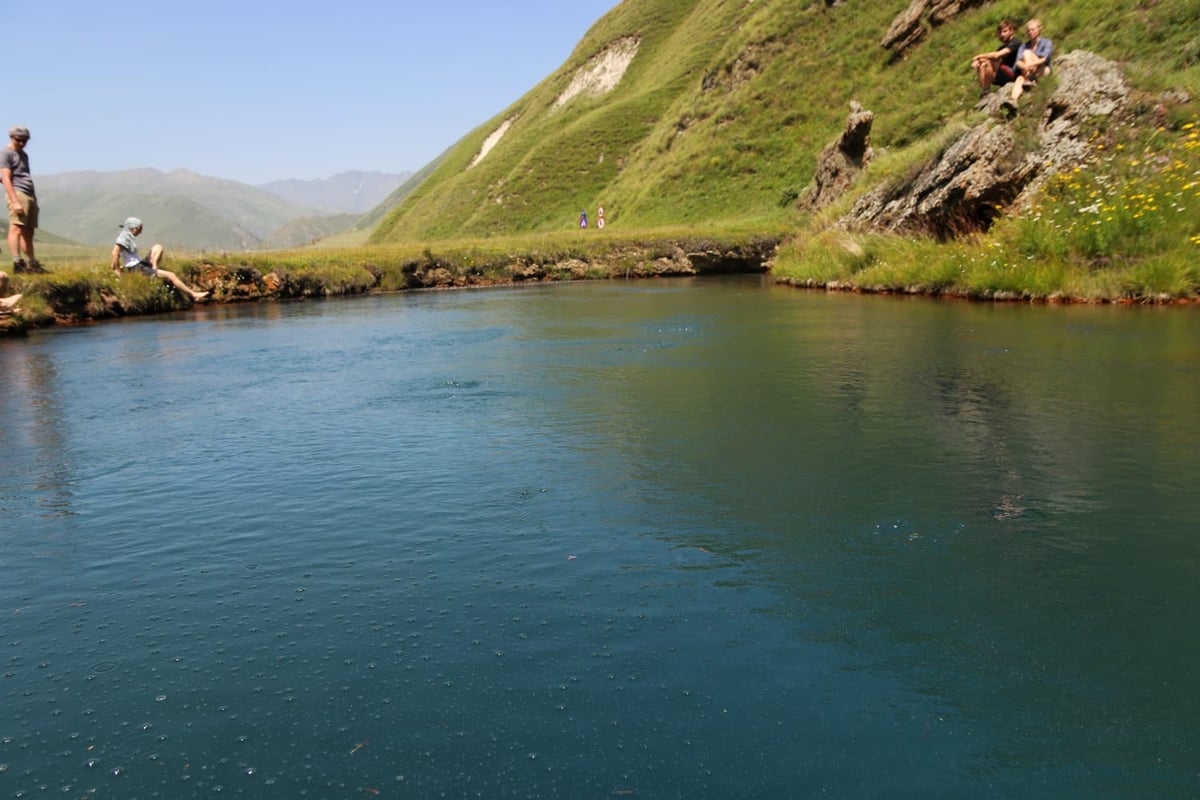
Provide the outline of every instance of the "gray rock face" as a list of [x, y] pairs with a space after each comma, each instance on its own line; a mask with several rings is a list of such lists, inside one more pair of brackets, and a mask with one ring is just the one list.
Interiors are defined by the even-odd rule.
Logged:
[[1012, 202], [1031, 178], [1029, 165], [1022, 159], [1013, 164], [1014, 137], [1008, 127], [987, 123], [971, 129], [911, 180], [876, 189], [863, 197], [840, 223], [843, 227], [900, 233], [928, 233], [942, 239], [989, 228], [1002, 207]]
[[818, 210], [837, 199], [852, 185], [873, 157], [873, 150], [870, 144], [870, 134], [874, 119], [874, 113], [863, 109], [859, 103], [853, 102], [846, 126], [839, 138], [824, 149], [818, 158], [817, 166], [812, 184], [799, 202], [799, 207], [806, 210]]
[[1042, 156], [1056, 167], [1077, 163], [1089, 153], [1087, 143], [1079, 140], [1081, 123], [1091, 118], [1117, 115], [1122, 111], [1129, 94], [1129, 88], [1117, 64], [1087, 51], [1074, 51], [1063, 56], [1054, 62], [1059, 85], [1049, 102], [1041, 130]]
[[999, 214], [1019, 210], [1047, 177], [1085, 161], [1092, 149], [1081, 129], [1083, 123], [1098, 116], [1119, 115], [1124, 109], [1129, 91], [1117, 65], [1085, 50], [1064, 54], [1055, 63], [1057, 86], [1040, 121], [1036, 147], [1031, 153], [1020, 150], [1011, 125], [986, 115], [943, 152], [905, 180], [894, 182], [867, 193], [837, 225], [842, 228], [903, 233], [924, 233], [943, 239], [987, 230]]
[[892, 51], [898, 56], [902, 55], [906, 50], [924, 39], [928, 31], [924, 23], [926, 19], [931, 26], [937, 26], [951, 20], [965, 10], [982, 5], [987, 0], [912, 0], [910, 6], [895, 18], [881, 41], [881, 46]]

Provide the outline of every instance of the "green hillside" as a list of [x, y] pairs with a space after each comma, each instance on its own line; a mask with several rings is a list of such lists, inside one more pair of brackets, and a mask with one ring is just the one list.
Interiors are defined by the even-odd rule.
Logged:
[[301, 247], [314, 244], [328, 237], [349, 231], [359, 219], [358, 214], [336, 214], [338, 215], [306, 217], [291, 221], [277, 229], [260, 242], [261, 249], [284, 249]]
[[358, 220], [354, 227], [355, 232], [370, 231], [393, 209], [406, 199], [410, 195], [441, 165], [448, 153], [444, 152], [423, 168], [409, 177], [398, 187], [381, 203]]
[[[901, 56], [881, 46], [881, 39], [905, 3], [699, 0], [625, 0], [593, 26], [566, 63], [512, 106], [465, 137], [444, 156], [424, 181], [381, 221], [370, 240], [375, 244], [561, 230], [573, 226], [581, 208], [605, 207], [610, 229], [630, 231], [667, 227], [784, 226], [801, 233], [814, 222], [793, 203], [811, 181], [819, 152], [842, 131], [852, 100], [876, 113], [871, 142], [882, 158], [869, 180], [885, 180], [905, 170], [907, 153], [932, 148], [948, 129], [981, 115], [972, 108], [979, 94], [968, 62], [974, 53], [994, 48], [994, 27], [1001, 17], [1022, 21], [1041, 14], [1058, 53], [1084, 48], [1119, 63], [1130, 83], [1150, 100], [1171, 88], [1169, 118], [1175, 128], [1195, 114], [1195, 96], [1200, 89], [1200, 3], [1195, 0], [1064, 0], [1048, 8], [1006, 0], [982, 4], [939, 26], [929, 25], [926, 39]], [[555, 101], [604, 54], [632, 41], [637, 51], [617, 86], [605, 94], [579, 94], [559, 106]], [[472, 167], [487, 142], [492, 148]]]

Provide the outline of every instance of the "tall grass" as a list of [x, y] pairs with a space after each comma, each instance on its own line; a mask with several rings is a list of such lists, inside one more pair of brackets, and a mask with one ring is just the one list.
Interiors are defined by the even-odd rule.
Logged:
[[904, 237], [825, 234], [784, 247], [777, 261], [779, 273], [795, 281], [826, 284], [832, 281], [864, 288], [903, 290], [916, 286], [971, 295], [1015, 295], [1033, 298], [1071, 298], [1088, 301], [1126, 299], [1143, 301], [1196, 296], [1200, 291], [1200, 121], [1194, 113], [1153, 127], [1116, 127], [1092, 132], [1093, 157], [1069, 171], [1049, 177], [1032, 208], [1009, 208], [989, 234], [940, 245]]

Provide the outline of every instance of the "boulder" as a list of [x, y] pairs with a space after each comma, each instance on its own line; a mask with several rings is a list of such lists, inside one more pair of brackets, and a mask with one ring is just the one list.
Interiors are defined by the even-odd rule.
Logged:
[[1075, 51], [1061, 56], [1055, 63], [1055, 91], [1047, 101], [1033, 152], [1019, 147], [1011, 125], [985, 115], [935, 158], [911, 172], [907, 178], [880, 187], [863, 196], [838, 223], [838, 228], [906, 233], [925, 233], [943, 239], [987, 230], [995, 219], [1010, 206], [1023, 207], [1048, 176], [1083, 162], [1091, 153], [1092, 147], [1083, 131], [1083, 124], [1097, 117], [1119, 115], [1126, 106], [1129, 90], [1116, 64], [1086, 51]]
[[913, 0], [908, 8], [895, 18], [881, 41], [881, 46], [894, 52], [895, 56], [902, 56], [906, 50], [923, 40], [928, 33], [925, 22], [935, 27], [952, 20], [964, 11], [984, 4], [987, 0]]
[[968, 131], [935, 160], [921, 168], [911, 180], [896, 182], [872, 191], [859, 200], [840, 224], [845, 227], [899, 233], [928, 233], [942, 239], [989, 228], [1002, 207], [1013, 201], [1032, 177], [1029, 164], [1023, 159], [1013, 160], [1015, 140], [1008, 126], [987, 122]]
[[842, 134], [824, 149], [818, 158], [813, 180], [798, 203], [800, 208], [812, 211], [825, 207], [842, 195], [854, 183], [873, 157], [873, 150], [870, 144], [870, 134], [874, 119], [874, 113], [863, 109], [859, 103], [851, 102], [851, 111]]

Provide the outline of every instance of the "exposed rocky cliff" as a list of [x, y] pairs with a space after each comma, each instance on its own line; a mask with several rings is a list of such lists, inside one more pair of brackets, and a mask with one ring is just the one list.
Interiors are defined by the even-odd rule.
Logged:
[[841, 135], [823, 150], [819, 157], [813, 181], [799, 201], [799, 208], [814, 211], [826, 206], [838, 198], [854, 183], [873, 157], [873, 150], [870, 144], [870, 134], [874, 119], [874, 113], [863, 109], [859, 102], [853, 102], [845, 128]]
[[920, 42], [927, 36], [930, 27], [936, 27], [953, 19], [965, 10], [983, 5], [987, 0], [913, 0], [906, 10], [896, 17], [881, 41], [881, 46], [892, 51], [898, 57], [903, 55], [907, 49]]
[[1055, 63], [1055, 75], [1045, 82], [1054, 87], [1032, 140], [1001, 114], [999, 103], [1006, 94], [998, 91], [985, 106], [978, 121], [934, 158], [902, 180], [895, 180], [865, 194], [837, 224], [849, 229], [930, 234], [942, 239], [989, 229], [996, 216], [1012, 206], [1021, 207], [1048, 176], [1086, 160], [1092, 148], [1082, 127], [1100, 117], [1120, 117], [1126, 109], [1130, 91], [1117, 65], [1090, 52], [1076, 51], [1061, 56]]

